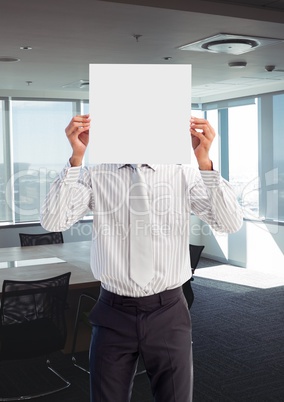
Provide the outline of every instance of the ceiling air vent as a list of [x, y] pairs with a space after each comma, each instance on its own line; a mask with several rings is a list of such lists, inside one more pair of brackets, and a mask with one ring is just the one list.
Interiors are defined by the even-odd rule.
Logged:
[[249, 52], [255, 49], [263, 46], [275, 44], [284, 41], [284, 39], [271, 38], [253, 37], [249, 37], [240, 35], [221, 33], [214, 36], [210, 37], [191, 43], [178, 47], [182, 50], [207, 52], [218, 53], [222, 53], [238, 55]]

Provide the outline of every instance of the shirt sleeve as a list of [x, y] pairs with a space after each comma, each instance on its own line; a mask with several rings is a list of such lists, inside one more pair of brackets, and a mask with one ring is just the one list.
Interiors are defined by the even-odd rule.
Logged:
[[196, 180], [192, 187], [189, 190], [190, 205], [192, 212], [202, 220], [210, 225], [216, 231], [224, 233], [233, 233], [237, 231], [241, 228], [243, 221], [243, 216], [241, 208], [237, 200], [234, 190], [226, 180], [221, 177], [219, 172], [213, 170], [211, 171], [200, 171], [196, 175]]
[[69, 161], [54, 182], [53, 182], [42, 206], [40, 219], [42, 227], [49, 231], [62, 231], [66, 230], [83, 217], [89, 210], [93, 210], [93, 195], [90, 171], [86, 168], [80, 167], [71, 167]]

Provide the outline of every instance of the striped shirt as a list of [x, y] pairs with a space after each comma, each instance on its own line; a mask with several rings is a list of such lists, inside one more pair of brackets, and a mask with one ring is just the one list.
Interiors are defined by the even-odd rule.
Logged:
[[[90, 167], [71, 167], [68, 163], [51, 187], [41, 210], [41, 224], [48, 231], [63, 231], [69, 228], [90, 210], [93, 212], [93, 230], [91, 250], [91, 268], [96, 279], [100, 280], [103, 287], [109, 291], [122, 295], [137, 297], [149, 295], [180, 286], [191, 277], [189, 245], [190, 216], [192, 212], [206, 222], [216, 231], [230, 233], [238, 231], [242, 224], [242, 213], [232, 188], [216, 171], [200, 171], [188, 165], [142, 165], [149, 196], [151, 222], [149, 228], [153, 242], [154, 276], [151, 282], [143, 289], [131, 280], [129, 273], [129, 197], [131, 193], [131, 183], [132, 167], [128, 164], [103, 164]], [[139, 227], [139, 221], [135, 230], [145, 230], [144, 226]]]

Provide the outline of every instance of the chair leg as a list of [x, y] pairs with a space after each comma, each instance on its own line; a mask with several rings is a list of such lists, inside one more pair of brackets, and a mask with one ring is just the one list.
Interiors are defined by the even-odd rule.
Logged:
[[49, 391], [44, 392], [35, 394], [21, 395], [10, 397], [0, 397], [0, 401], [10, 401], [25, 400], [38, 398], [50, 395], [61, 391], [67, 388], [72, 384], [67, 380], [57, 371], [51, 366], [51, 363], [49, 358], [47, 358], [46, 363], [47, 364], [47, 368], [57, 376], [65, 384], [60, 387], [58, 387]]
[[[135, 377], [146, 373], [146, 369], [143, 369], [139, 371], [136, 371], [135, 376]], [[139, 359], [138, 361], [137, 368], [139, 364]], [[140, 359], [141, 359], [140, 355], [139, 358]]]
[[[90, 374], [90, 371], [84, 367], [79, 364], [76, 359], [75, 354], [77, 339], [79, 326], [81, 315], [81, 306], [84, 298], [89, 299], [95, 302], [97, 301], [94, 297], [88, 294], [84, 293], [82, 293], [79, 298], [79, 300], [76, 315], [74, 329], [73, 341], [71, 351], [71, 357], [73, 365], [88, 374]], [[146, 370], [142, 370], [134, 374], [137, 376], [146, 373]]]
[[142, 370], [138, 372], [136, 372], [135, 376], [138, 376], [146, 373], [146, 372], [145, 368], [144, 370]]
[[85, 372], [89, 375], [90, 373], [90, 371], [79, 364], [78, 364], [75, 356], [73, 354], [72, 358], [72, 362], [74, 366]]
[[91, 300], [94, 302], [98, 301], [94, 298], [94, 297], [88, 294], [84, 293], [82, 293], [79, 298], [79, 300], [76, 315], [74, 329], [73, 341], [71, 351], [71, 357], [73, 365], [83, 371], [89, 374], [90, 374], [89, 370], [77, 363], [77, 360], [75, 356], [75, 352], [76, 348], [77, 340], [79, 325], [81, 317], [81, 308], [83, 300], [83, 299], [87, 299]]
[[[72, 383], [67, 380], [56, 370], [52, 366], [49, 357], [46, 361], [47, 366], [50, 371], [52, 372], [64, 382], [65, 384], [64, 386], [59, 388], [58, 391], [67, 388], [71, 385], [71, 384]], [[57, 391], [52, 391], [54, 392], [50, 392], [48, 393], [53, 393]]]

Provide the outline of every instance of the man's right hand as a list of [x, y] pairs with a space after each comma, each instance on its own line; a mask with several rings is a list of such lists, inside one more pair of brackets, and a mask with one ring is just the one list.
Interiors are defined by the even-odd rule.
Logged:
[[68, 126], [66, 127], [65, 132], [68, 139], [73, 150], [73, 153], [70, 159], [71, 166], [81, 166], [82, 162], [89, 140], [89, 134], [90, 122], [91, 120], [88, 113], [85, 115], [78, 115], [72, 118]]

